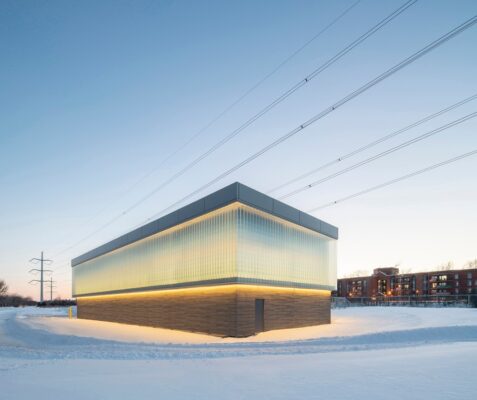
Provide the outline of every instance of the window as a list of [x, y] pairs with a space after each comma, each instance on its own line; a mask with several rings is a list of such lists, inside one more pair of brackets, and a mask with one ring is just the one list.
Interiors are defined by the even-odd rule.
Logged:
[[467, 282], [467, 286], [470, 286], [468, 287], [472, 286], [472, 280], [468, 280]]
[[459, 294], [459, 290], [457, 287], [455, 290], [455, 294]]
[[385, 279], [382, 279], [378, 280], [378, 290], [379, 294], [386, 294], [387, 288], [387, 283]]
[[458, 280], [459, 279], [459, 275], [457, 274], [455, 274], [454, 277], [455, 280]]
[[472, 278], [472, 273], [470, 272], [467, 273], [467, 278], [470, 279]]

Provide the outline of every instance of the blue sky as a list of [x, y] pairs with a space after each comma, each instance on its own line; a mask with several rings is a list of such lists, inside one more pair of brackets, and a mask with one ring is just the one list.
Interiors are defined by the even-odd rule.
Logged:
[[[7, 1], [0, 2], [0, 111], [0, 210], [0, 278], [6, 279], [12, 291], [36, 296], [39, 288], [29, 285], [28, 260], [43, 251], [53, 259], [59, 295], [70, 296], [70, 259], [129, 230], [293, 128], [477, 13], [476, 1], [420, 1], [196, 167], [104, 229], [72, 247], [141, 198], [399, 6], [405, 1], [362, 0], [340, 21], [311, 44], [162, 167], [157, 168], [164, 159], [355, 1], [100, 1]], [[477, 156], [320, 211], [314, 215], [340, 227], [339, 275], [400, 263], [402, 268], [427, 269], [451, 260], [458, 266], [477, 257], [477, 188], [476, 184]], [[476, 25], [268, 153], [211, 187], [210, 192], [236, 180], [264, 192], [283, 182], [477, 92], [475, 43], [477, 34]], [[293, 206], [305, 210], [477, 148], [475, 119], [286, 200]], [[288, 191], [477, 110], [475, 100], [420, 127], [284, 190]], [[146, 174], [154, 170], [147, 178], [135, 184]]]

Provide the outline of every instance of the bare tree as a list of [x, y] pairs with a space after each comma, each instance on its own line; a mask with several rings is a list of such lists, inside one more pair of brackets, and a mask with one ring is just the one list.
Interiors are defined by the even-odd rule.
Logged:
[[442, 264], [437, 267], [437, 270], [441, 271], [445, 271], [452, 270], [454, 266], [454, 263], [452, 261], [448, 261], [448, 262]]
[[365, 270], [356, 270], [350, 273], [346, 276], [344, 276], [348, 278], [357, 277], [361, 277], [368, 276], [370, 275], [369, 271]]
[[465, 263], [464, 268], [467, 269], [473, 269], [477, 268], [477, 259], [473, 259], [475, 260], [469, 260], [469, 261]]
[[7, 294], [8, 290], [8, 286], [7, 286], [5, 281], [4, 280], [0, 280], [0, 296], [5, 296]]

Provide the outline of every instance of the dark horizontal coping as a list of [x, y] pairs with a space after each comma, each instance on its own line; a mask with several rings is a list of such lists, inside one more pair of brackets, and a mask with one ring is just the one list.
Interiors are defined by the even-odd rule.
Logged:
[[235, 277], [234, 277], [219, 279], [195, 281], [176, 284], [151, 286], [109, 291], [94, 292], [83, 294], [73, 294], [74, 298], [94, 296], [132, 293], [164, 290], [164, 291], [176, 289], [205, 287], [208, 286], [215, 286], [235, 284], [254, 285], [267, 287], [305, 289], [326, 290], [332, 291], [336, 289], [336, 286], [310, 284], [284, 281], [277, 281]]
[[314, 231], [334, 239], [338, 239], [338, 228], [321, 220], [244, 185], [236, 182], [217, 191], [205, 197], [162, 217], [83, 254], [73, 259], [71, 263], [72, 267], [105, 254], [190, 220], [235, 202], [239, 202]]

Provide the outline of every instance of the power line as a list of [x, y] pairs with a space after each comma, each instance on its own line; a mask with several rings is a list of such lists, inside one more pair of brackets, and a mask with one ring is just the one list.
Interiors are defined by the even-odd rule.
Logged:
[[[53, 272], [56, 272], [62, 269], [70, 266], [70, 262], [68, 261], [64, 263], [57, 267], [58, 268], [53, 269]], [[58, 273], [60, 274], [68, 272], [69, 271], [65, 271], [63, 272]]]
[[133, 209], [181, 176], [186, 172], [227, 143], [241, 132], [291, 95], [307, 84], [313, 79], [371, 36], [398, 16], [408, 8], [418, 1], [416, 0], [409, 0], [385, 18], [339, 52], [334, 56], [321, 65], [308, 75], [282, 94], [276, 99], [229, 134], [216, 143], [207, 150], [150, 192], [121, 213], [119, 217], [129, 212]]
[[307, 211], [310, 213], [334, 205], [368, 193], [404, 180], [424, 173], [432, 170], [455, 162], [467, 157], [477, 154], [477, 149], [472, 151], [427, 167], [422, 169], [394, 179], [366, 189], [347, 196], [323, 205], [316, 207]]
[[477, 94], [474, 94], [437, 112], [427, 116], [409, 125], [382, 137], [356, 149], [344, 155], [340, 156], [336, 159], [321, 165], [309, 171], [278, 186], [268, 191], [267, 193], [272, 193], [301, 180], [317, 172], [347, 159], [362, 152], [399, 135], [407, 131], [431, 120], [446, 113], [471, 101], [477, 99]]
[[[205, 132], [232, 109], [241, 102], [287, 64], [307, 47], [336, 24], [361, 2], [361, 0], [357, 0], [350, 5], [317, 33], [298, 48], [258, 81], [224, 109], [197, 132], [191, 136], [188, 140], [167, 156], [156, 166], [140, 178], [111, 202], [106, 206], [100, 210], [87, 221], [85, 225], [92, 221], [99, 215], [108, 210], [111, 205], [129, 193], [141, 183], [167, 163], [171, 159], [184, 149]], [[55, 254], [55, 257], [61, 254], [65, 251]]]
[[442, 132], [448, 129], [471, 119], [477, 116], [477, 112], [474, 112], [467, 115], [442, 126], [425, 133], [407, 141], [393, 147], [368, 158], [350, 166], [304, 186], [294, 190], [278, 198], [282, 200], [312, 188], [318, 185], [369, 163], [383, 157], [428, 138], [434, 135]]
[[297, 83], [264, 108], [241, 125], [188, 164], [154, 189], [116, 216], [91, 233], [81, 239], [75, 243], [56, 254], [57, 255], [61, 254], [75, 247], [104, 229], [131, 211], [192, 168], [204, 159], [213, 153], [239, 134], [245, 129], [302, 87], [309, 83], [313, 79], [332, 65], [353, 49], [370, 37], [410, 7], [418, 1], [416, 0], [409, 0], [383, 19], [362, 35], [348, 45], [331, 58], [317, 68], [311, 73]]
[[[378, 154], [362, 161], [347, 168], [330, 175], [284, 195], [280, 199], [288, 198], [305, 190], [310, 189], [322, 183], [359, 167], [391, 153], [434, 135], [466, 121], [477, 116], [477, 112], [474, 112], [428, 132], [401, 144], [393, 147]], [[375, 144], [383, 142], [386, 138], [390, 138], [430, 120], [431, 119], [441, 115], [466, 103], [477, 98], [477, 94], [467, 98], [439, 111], [401, 129], [383, 137], [367, 145], [361, 147], [357, 150], [351, 152], [346, 155], [339, 158], [332, 163], [336, 163], [360, 152], [361, 149], [367, 149], [371, 147]], [[68, 262], [53, 270], [55, 271], [62, 269], [70, 266]], [[314, 170], [322, 169], [320, 167]], [[282, 187], [286, 185], [285, 184], [280, 186]], [[60, 274], [67, 272], [60, 272]]]
[[428, 53], [472, 26], [477, 22], [477, 16], [474, 16], [429, 44], [378, 76], [332, 105], [328, 107], [291, 131], [280, 137], [271, 143], [239, 163], [219, 175], [210, 181], [160, 212], [149, 218], [144, 222], [146, 223], [168, 211], [173, 208], [216, 183], [254, 160], [275, 147], [299, 133], [311, 125], [337, 109], [374, 86]]
[[[191, 137], [181, 146], [168, 156], [157, 166], [137, 182], [134, 186], [141, 182], [153, 173], [158, 170], [168, 161], [171, 159], [219, 120], [227, 113], [266, 81], [314, 41], [327, 31], [362, 1], [358, 0], [348, 7], [328, 24], [310, 39], [302, 45], [289, 56], [281, 62], [271, 71], [262, 78], [238, 98], [228, 106], [195, 134]], [[126, 193], [133, 189], [132, 187], [126, 191]]]

